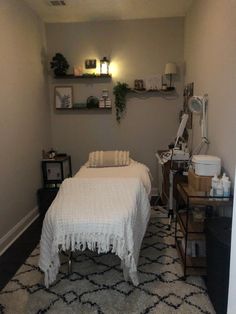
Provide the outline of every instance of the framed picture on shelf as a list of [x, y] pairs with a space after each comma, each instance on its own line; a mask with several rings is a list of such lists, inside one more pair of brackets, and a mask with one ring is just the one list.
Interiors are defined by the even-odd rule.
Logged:
[[55, 108], [58, 109], [72, 108], [73, 106], [73, 87], [71, 86], [55, 86], [54, 92]]

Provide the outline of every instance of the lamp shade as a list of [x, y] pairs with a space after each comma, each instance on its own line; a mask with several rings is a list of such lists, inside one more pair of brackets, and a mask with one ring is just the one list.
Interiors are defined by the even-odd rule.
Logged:
[[165, 67], [165, 73], [166, 75], [171, 74], [175, 74], [177, 73], [176, 64], [174, 63], [167, 63]]

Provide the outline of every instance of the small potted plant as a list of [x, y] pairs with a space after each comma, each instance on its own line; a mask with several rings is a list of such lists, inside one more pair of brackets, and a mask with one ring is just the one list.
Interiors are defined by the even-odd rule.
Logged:
[[53, 57], [51, 62], [50, 63], [52, 69], [54, 69], [54, 75], [57, 76], [61, 76], [66, 75], [66, 73], [69, 67], [69, 65], [65, 57], [60, 53], [56, 53], [54, 57]]

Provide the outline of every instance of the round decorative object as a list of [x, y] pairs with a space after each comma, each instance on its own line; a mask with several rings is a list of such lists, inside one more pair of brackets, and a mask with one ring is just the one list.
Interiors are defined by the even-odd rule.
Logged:
[[99, 106], [99, 100], [98, 98], [93, 96], [89, 96], [87, 99], [87, 108], [98, 108]]

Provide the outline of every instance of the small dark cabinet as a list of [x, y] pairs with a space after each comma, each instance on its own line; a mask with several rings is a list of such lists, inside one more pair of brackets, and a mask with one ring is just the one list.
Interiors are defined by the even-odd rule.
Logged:
[[37, 193], [38, 199], [38, 203], [40, 215], [43, 216], [45, 215], [48, 209], [56, 196], [59, 189], [60, 188], [42, 188], [38, 190], [38, 195]]
[[63, 180], [67, 178], [72, 176], [71, 164], [71, 160], [70, 156], [64, 155], [62, 156], [57, 156], [53, 159], [42, 160], [42, 167], [43, 177], [44, 187], [52, 187], [49, 185], [53, 184], [56, 185], [62, 183]]
[[37, 192], [38, 206], [41, 217], [45, 215], [48, 209], [55, 198], [59, 190], [59, 186], [63, 181], [65, 179], [72, 176], [71, 161], [71, 157], [65, 154], [57, 154], [54, 158], [50, 159], [43, 159], [41, 165], [42, 165], [43, 181], [43, 188], [40, 188]]

